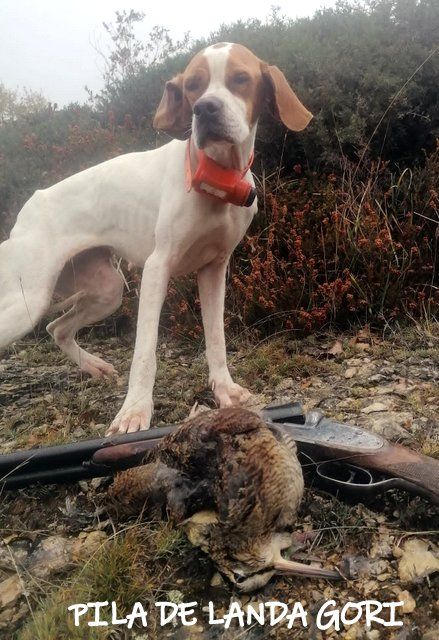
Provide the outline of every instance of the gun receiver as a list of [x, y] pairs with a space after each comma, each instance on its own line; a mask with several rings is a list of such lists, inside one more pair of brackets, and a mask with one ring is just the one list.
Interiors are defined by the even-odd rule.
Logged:
[[[383, 489], [397, 487], [422, 496], [430, 500], [435, 504], [439, 504], [439, 461], [411, 450], [398, 444], [391, 444], [379, 435], [360, 428], [330, 420], [317, 410], [304, 414], [300, 403], [286, 403], [281, 405], [271, 405], [262, 410], [262, 416], [267, 422], [287, 431], [297, 443], [299, 451], [305, 454], [316, 463], [323, 461], [339, 462], [378, 472], [386, 476], [378, 481]], [[386, 479], [392, 479], [391, 483], [385, 484]], [[351, 487], [356, 482], [350, 482]]]

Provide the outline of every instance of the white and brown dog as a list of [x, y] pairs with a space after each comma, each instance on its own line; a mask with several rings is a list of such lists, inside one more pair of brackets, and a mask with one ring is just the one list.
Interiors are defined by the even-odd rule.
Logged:
[[[180, 137], [192, 127], [190, 141], [176, 139], [158, 149], [122, 155], [74, 175], [47, 189], [36, 191], [21, 210], [9, 239], [0, 245], [0, 350], [29, 332], [50, 307], [55, 297], [65, 299], [57, 307], [68, 311], [48, 325], [47, 329], [61, 349], [85, 371], [95, 377], [114, 374], [113, 366], [80, 348], [75, 339], [77, 330], [111, 315], [121, 304], [123, 282], [112, 261], [113, 253], [143, 268], [135, 346], [126, 399], [107, 433], [132, 432], [149, 427], [153, 409], [152, 395], [156, 369], [156, 347], [160, 312], [171, 276], [197, 271], [210, 381], [219, 407], [237, 404], [246, 399], [248, 392], [233, 381], [227, 366], [223, 318], [226, 271], [230, 255], [245, 233], [257, 208], [251, 194], [241, 207], [228, 192], [228, 177], [254, 187], [248, 161], [252, 157], [257, 123], [264, 103], [269, 101], [274, 112], [290, 130], [299, 131], [306, 127], [312, 116], [299, 100], [278, 68], [264, 63], [242, 45], [219, 43], [204, 49], [193, 58], [184, 72], [168, 82], [154, 120], [154, 127]], [[226, 188], [218, 188], [217, 180], [209, 183], [209, 167], [195, 189], [191, 181], [201, 158], [214, 166], [214, 179], [222, 170]]]

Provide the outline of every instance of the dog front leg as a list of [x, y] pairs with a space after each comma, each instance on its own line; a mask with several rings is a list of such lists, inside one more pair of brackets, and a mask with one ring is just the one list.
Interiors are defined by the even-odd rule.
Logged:
[[129, 379], [128, 392], [122, 407], [116, 416], [106, 434], [133, 432], [149, 428], [153, 410], [153, 404], [152, 395], [156, 371], [156, 351], [160, 313], [167, 291], [170, 274], [169, 260], [162, 254], [155, 252], [147, 259], [143, 270], [140, 294], [136, 338], [134, 352]]
[[224, 312], [225, 280], [228, 263], [228, 258], [219, 263], [211, 263], [198, 272], [198, 283], [205, 337], [207, 358], [209, 370], [209, 383], [213, 389], [216, 401], [220, 407], [238, 405], [246, 401], [251, 396], [250, 392], [233, 381], [227, 366], [225, 337], [224, 330]]

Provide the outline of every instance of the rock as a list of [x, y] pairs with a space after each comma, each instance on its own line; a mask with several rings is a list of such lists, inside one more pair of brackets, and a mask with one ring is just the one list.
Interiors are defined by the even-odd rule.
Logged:
[[367, 595], [374, 591], [376, 591], [379, 587], [379, 583], [375, 580], [367, 580], [362, 586], [362, 591], [364, 595]]
[[106, 428], [107, 430], [108, 425], [102, 423], [99, 423], [95, 424], [90, 424], [92, 431], [97, 432], [105, 432]]
[[398, 600], [403, 602], [402, 611], [404, 613], [411, 613], [415, 610], [416, 606], [416, 602], [410, 592], [406, 591], [401, 591], [398, 595]]
[[404, 427], [411, 427], [413, 417], [411, 413], [403, 412], [390, 411], [383, 415], [376, 416], [372, 414], [369, 419], [367, 426], [372, 432], [380, 434], [389, 440], [403, 439], [407, 440], [412, 438], [411, 433]]
[[384, 402], [374, 402], [361, 410], [362, 413], [367, 414], [379, 412], [386, 411], [389, 409], [389, 405], [382, 403]]
[[15, 540], [8, 544], [0, 545], [0, 570], [4, 569], [11, 572], [15, 572], [16, 567], [22, 567], [29, 553], [30, 540]]
[[369, 382], [381, 382], [387, 379], [386, 378], [386, 377], [381, 374], [373, 374], [368, 378]]
[[210, 582], [210, 586], [215, 587], [221, 587], [225, 585], [224, 580], [220, 573], [219, 572], [215, 572], [212, 577]]
[[359, 623], [354, 623], [356, 624], [351, 625], [344, 634], [343, 637], [346, 640], [359, 640], [364, 637], [363, 629], [363, 625]]
[[350, 367], [356, 367], [360, 366], [364, 363], [364, 359], [360, 358], [351, 358], [347, 360], [346, 359], [346, 364]]
[[382, 575], [389, 576], [389, 562], [383, 559], [379, 558], [371, 560], [364, 556], [346, 555], [343, 560], [343, 567], [345, 574], [351, 578], [363, 577], [368, 578], [377, 576], [379, 581]]
[[390, 636], [390, 640], [419, 640], [418, 626], [415, 622], [414, 624], [404, 624], [400, 631], [396, 632]]
[[23, 588], [22, 583], [18, 575], [12, 575], [12, 576], [4, 580], [0, 584], [0, 609], [8, 608], [13, 606], [21, 596], [23, 593]]
[[341, 410], [345, 410], [354, 411], [357, 405], [357, 400], [354, 398], [346, 398], [338, 402], [338, 409]]
[[[260, 393], [261, 394], [252, 394], [248, 400], [245, 405], [246, 408], [257, 413], [258, 413], [271, 401], [271, 397], [269, 395]], [[286, 401], [289, 399], [287, 398], [284, 400]], [[279, 402], [281, 401], [279, 398]]]
[[88, 559], [98, 551], [105, 543], [108, 537], [105, 532], [96, 530], [89, 533], [84, 536], [80, 535], [72, 544], [72, 559], [73, 561]]
[[383, 385], [381, 385], [374, 390], [377, 395], [385, 395], [390, 394], [399, 396], [405, 398], [406, 396], [417, 388], [417, 386], [413, 384], [409, 384], [407, 380], [401, 379], [399, 381]]
[[336, 340], [333, 344], [327, 351], [327, 355], [335, 356], [340, 354], [343, 353], [343, 344], [340, 340]]
[[354, 377], [357, 373], [357, 369], [354, 367], [349, 367], [345, 372], [344, 376], [346, 379], [350, 379]]
[[[0, 629], [11, 629], [11, 626], [15, 626], [18, 621], [29, 615], [29, 607], [27, 603], [22, 603], [13, 609], [9, 608], [3, 610], [0, 614]], [[9, 635], [5, 637], [10, 637]]]
[[439, 571], [439, 556], [438, 550], [435, 546], [430, 551], [430, 544], [424, 540], [416, 539], [411, 539], [406, 542], [401, 550], [399, 547], [394, 550], [395, 557], [399, 557], [398, 573], [401, 581], [406, 583], [419, 581], [431, 574]]
[[355, 350], [356, 350], [360, 352], [368, 351], [370, 349], [370, 345], [366, 343], [356, 343], [354, 346]]
[[378, 539], [372, 546], [370, 550], [370, 558], [390, 558], [392, 555], [392, 548], [388, 540]]
[[380, 640], [380, 634], [379, 630], [376, 629], [367, 631], [366, 632], [365, 636], [366, 640]]
[[51, 536], [42, 541], [42, 542], [36, 550], [29, 558], [26, 567], [29, 572], [36, 577], [42, 578], [46, 578], [53, 574], [58, 573], [66, 569], [71, 565], [72, 559], [72, 551], [73, 545], [72, 541], [60, 536]]

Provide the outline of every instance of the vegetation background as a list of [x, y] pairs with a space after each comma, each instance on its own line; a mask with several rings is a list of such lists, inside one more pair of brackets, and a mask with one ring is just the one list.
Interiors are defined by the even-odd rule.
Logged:
[[[0, 84], [0, 242], [8, 234], [22, 205], [34, 192], [94, 164], [121, 153], [151, 148], [169, 141], [150, 127], [166, 81], [184, 68], [191, 54], [211, 42], [226, 40], [242, 43], [284, 72], [314, 118], [303, 134], [290, 133], [267, 113], [261, 120], [256, 143], [255, 173], [259, 191], [259, 213], [233, 257], [228, 281], [227, 310], [229, 362], [234, 379], [253, 391], [260, 406], [282, 398], [296, 398], [338, 421], [356, 424], [437, 459], [439, 403], [437, 325], [434, 321], [439, 302], [437, 267], [439, 216], [439, 0], [369, 0], [359, 3], [343, 2], [308, 19], [291, 21], [274, 10], [266, 22], [251, 20], [223, 26], [204, 40], [173, 42], [165, 27], [154, 27], [146, 40], [138, 41], [136, 28], [145, 16], [135, 11], [117, 13], [114, 22], [104, 26], [112, 44], [100, 93], [89, 92], [89, 102], [58, 107], [34, 92], [17, 93]], [[3, 492], [0, 501], [0, 637], [10, 640], [75, 640], [125, 637], [111, 626], [84, 631], [86, 622], [76, 629], [65, 608], [73, 602], [117, 601], [121, 617], [139, 600], [153, 609], [155, 600], [214, 601], [219, 616], [237, 596], [227, 586], [209, 587], [213, 566], [169, 524], [114, 519], [108, 511], [107, 480], [97, 479], [68, 486], [30, 487], [17, 492]], [[423, 572], [437, 545], [438, 518], [432, 504], [396, 491], [369, 502], [349, 505], [313, 488], [307, 491], [297, 529], [316, 534], [299, 553], [326, 565], [359, 567], [355, 580], [335, 584], [278, 577], [252, 601], [304, 602], [311, 613], [332, 596], [340, 603], [370, 600], [407, 602], [400, 638], [431, 640], [439, 638], [437, 578], [413, 573], [413, 582], [401, 582], [400, 563]], [[90, 341], [92, 350], [117, 365], [121, 377], [116, 386], [83, 377], [49, 339], [20, 341], [2, 363], [0, 386], [0, 447], [2, 452], [102, 436], [123, 401], [131, 360], [131, 335], [116, 340], [97, 330]], [[200, 340], [182, 341], [201, 332], [195, 279], [188, 277], [172, 283], [162, 320], [180, 339], [159, 341], [154, 424], [181, 422], [195, 403], [213, 405]], [[121, 331], [135, 316], [139, 275], [123, 266], [130, 291], [115, 321]], [[363, 630], [360, 624], [336, 634], [341, 638], [396, 638], [396, 630]], [[232, 629], [230, 637], [270, 637], [270, 631]], [[310, 630], [275, 630], [276, 638], [309, 638]], [[151, 618], [148, 638], [170, 636]], [[201, 625], [200, 638], [219, 636]], [[375, 330], [396, 327], [381, 339]], [[405, 321], [423, 324], [399, 331]], [[171, 637], [183, 637], [177, 627]]]
[[[148, 149], [168, 141], [150, 127], [165, 81], [181, 70], [195, 51], [210, 43], [223, 40], [241, 43], [284, 71], [299, 96], [315, 117], [304, 133], [292, 134], [265, 113], [258, 130], [255, 171], [259, 188], [260, 212], [234, 256], [230, 274], [227, 317], [229, 331], [250, 327], [259, 334], [292, 329], [307, 333], [332, 323], [343, 325], [360, 321], [386, 325], [399, 318], [434, 318], [438, 308], [437, 258], [439, 219], [439, 3], [435, 0], [367, 0], [363, 2], [339, 2], [334, 9], [321, 10], [311, 18], [292, 21], [273, 9], [267, 22], [251, 19], [223, 26], [204, 39], [195, 41], [188, 36], [174, 43], [165, 27], [155, 27], [143, 42], [136, 38], [136, 25], [146, 17], [137, 11], [118, 12], [113, 24], [104, 24], [113, 46], [107, 59], [102, 92], [90, 93], [88, 103], [59, 108], [34, 92], [19, 94], [0, 84], [0, 240], [6, 237], [21, 206], [37, 188], [43, 188], [93, 164], [125, 152]], [[200, 333], [198, 301], [194, 280], [190, 277], [172, 284], [163, 319], [178, 333], [193, 335]], [[119, 317], [132, 317], [136, 301], [138, 274], [126, 274], [131, 291]]]

